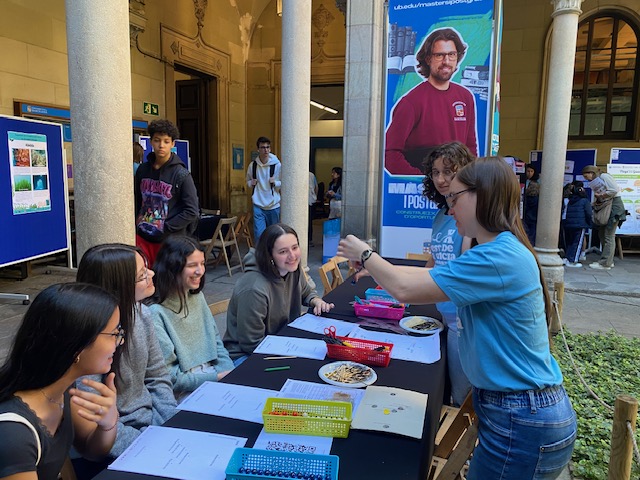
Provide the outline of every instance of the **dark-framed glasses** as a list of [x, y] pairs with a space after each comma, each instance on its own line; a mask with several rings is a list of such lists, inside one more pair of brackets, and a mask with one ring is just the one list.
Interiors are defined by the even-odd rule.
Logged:
[[139, 276], [135, 281], [136, 283], [147, 282], [148, 282], [148, 274], [149, 268], [146, 266], [145, 265], [144, 272], [144, 273]]
[[440, 52], [432, 53], [432, 57], [438, 61], [442, 61], [445, 57], [445, 56], [450, 60], [457, 60], [458, 56], [458, 52], [456, 51], [451, 51], [449, 52]]
[[100, 334], [104, 335], [108, 335], [113, 337], [115, 338], [116, 346], [120, 346], [124, 343], [125, 339], [126, 332], [125, 331], [120, 324], [119, 326], [118, 324], [117, 331], [117, 332], [112, 333], [100, 332]]
[[474, 188], [468, 188], [457, 192], [453, 192], [446, 195], [444, 197], [448, 207], [451, 208], [449, 209], [454, 208], [457, 202], [458, 196], [462, 194], [468, 192], [473, 191], [476, 189]]

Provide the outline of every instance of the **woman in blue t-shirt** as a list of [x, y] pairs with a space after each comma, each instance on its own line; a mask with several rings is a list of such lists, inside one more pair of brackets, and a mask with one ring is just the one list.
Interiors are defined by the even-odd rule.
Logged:
[[[451, 142], [436, 148], [427, 158], [424, 163], [425, 177], [423, 181], [425, 196], [437, 204], [439, 210], [433, 220], [430, 247], [433, 258], [426, 266], [433, 267], [438, 267], [458, 257], [471, 246], [471, 238], [459, 235], [455, 224], [455, 220], [448, 212], [445, 197], [450, 192], [450, 185], [457, 171], [472, 161], [475, 157], [468, 148], [462, 142]], [[436, 306], [447, 326], [447, 372], [451, 387], [452, 404], [460, 407], [469, 392], [471, 385], [463, 370], [460, 362], [458, 341], [459, 333], [457, 323], [457, 307], [451, 302], [438, 302]]]
[[549, 349], [548, 325], [552, 314], [552, 306], [539, 264], [519, 218], [519, 185], [511, 167], [500, 158], [479, 158], [458, 171], [445, 198], [460, 235], [476, 239], [478, 244], [447, 264], [432, 270], [422, 268], [394, 266], [370, 250], [367, 244], [351, 235], [340, 242], [338, 253], [366, 268], [382, 287], [400, 301], [418, 304], [452, 301], [457, 307], [460, 320], [460, 357], [463, 368], [473, 386], [473, 403], [479, 422], [479, 444], [475, 451], [468, 476], [468, 480], [555, 479], [570, 460], [577, 429], [575, 414], [562, 384], [562, 374]]

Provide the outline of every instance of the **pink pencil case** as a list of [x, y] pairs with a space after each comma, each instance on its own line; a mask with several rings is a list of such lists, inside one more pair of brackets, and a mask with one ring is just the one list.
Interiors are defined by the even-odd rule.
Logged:
[[364, 305], [356, 302], [354, 305], [355, 314], [358, 316], [363, 316], [398, 320], [402, 318], [405, 310], [404, 305], [398, 304], [393, 302], [381, 301], [374, 300], [376, 301], [368, 301]]

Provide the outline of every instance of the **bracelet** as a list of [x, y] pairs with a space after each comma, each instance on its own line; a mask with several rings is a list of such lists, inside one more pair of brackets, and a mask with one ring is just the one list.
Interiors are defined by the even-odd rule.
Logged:
[[117, 425], [119, 422], [119, 413], [117, 410], [117, 416], [116, 421], [112, 427], [108, 428], [105, 428], [101, 427], [98, 423], [97, 428], [100, 430], [106, 432], [113, 430]]

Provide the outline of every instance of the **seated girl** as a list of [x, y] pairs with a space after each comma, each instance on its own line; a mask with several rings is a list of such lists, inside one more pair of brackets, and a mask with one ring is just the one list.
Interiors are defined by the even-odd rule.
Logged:
[[250, 355], [266, 335], [277, 333], [281, 328], [301, 315], [301, 304], [312, 307], [314, 314], [319, 315], [330, 310], [335, 305], [324, 302], [310, 286], [300, 266], [301, 253], [297, 234], [290, 226], [283, 224], [275, 224], [268, 227], [261, 236], [255, 249], [250, 249], [249, 253], [244, 257], [245, 273], [235, 285], [227, 314], [227, 328], [224, 339], [225, 345], [236, 365]]
[[53, 480], [57, 478], [72, 445], [85, 456], [96, 459], [106, 456], [114, 443], [118, 421], [114, 376], [111, 372], [102, 383], [87, 379], [82, 383], [93, 388], [95, 394], [70, 387], [81, 377], [90, 374], [106, 374], [110, 371], [115, 352], [124, 340], [117, 301], [113, 296], [101, 289], [91, 285], [72, 283], [49, 286], [37, 296], [26, 313], [15, 337], [11, 351], [5, 363], [0, 369], [0, 436], [3, 440], [0, 450], [0, 479]]
[[172, 385], [156, 335], [154, 325], [146, 306], [141, 306], [140, 302], [154, 293], [153, 277], [155, 273], [148, 268], [139, 248], [122, 244], [106, 244], [91, 247], [83, 256], [78, 267], [77, 280], [99, 286], [111, 293], [118, 299], [122, 326], [128, 335], [114, 363], [113, 371], [118, 373], [115, 380], [118, 391], [117, 407], [120, 415], [115, 443], [109, 455], [114, 458], [120, 455], [148, 425], [161, 425], [176, 413]]
[[156, 291], [151, 301], [150, 310], [167, 367], [170, 373], [176, 398], [181, 399], [206, 381], [218, 381], [233, 369], [233, 364], [223, 344], [214, 318], [201, 291], [205, 282], [205, 259], [203, 249], [195, 239], [183, 236], [171, 236], [165, 242], [158, 253], [154, 266]]

